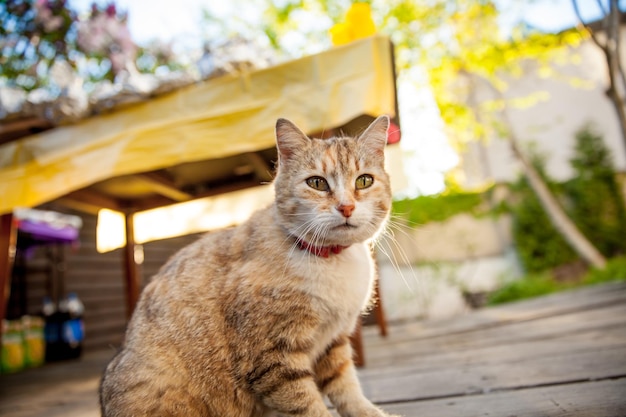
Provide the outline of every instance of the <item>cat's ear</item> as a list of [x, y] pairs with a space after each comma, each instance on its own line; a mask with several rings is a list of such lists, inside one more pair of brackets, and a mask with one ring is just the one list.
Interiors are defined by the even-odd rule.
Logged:
[[296, 152], [302, 150], [309, 144], [310, 140], [297, 126], [287, 119], [279, 118], [276, 123], [276, 127], [275, 132], [277, 145], [281, 158], [288, 159]]
[[377, 155], [383, 155], [385, 146], [387, 142], [387, 134], [390, 123], [389, 116], [383, 115], [374, 120], [364, 132], [356, 139], [371, 152]]

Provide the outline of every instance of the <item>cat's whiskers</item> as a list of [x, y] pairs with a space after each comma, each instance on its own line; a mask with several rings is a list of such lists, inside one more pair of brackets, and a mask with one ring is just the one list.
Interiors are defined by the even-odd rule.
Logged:
[[[310, 236], [307, 242], [314, 246], [324, 246], [326, 237], [331, 226], [331, 221], [335, 218], [329, 213], [321, 213], [316, 216], [311, 218], [296, 228], [295, 230], [291, 231], [292, 235], [288, 236], [285, 240], [295, 237], [295, 241], [291, 245], [288, 256], [291, 258], [295, 250], [301, 250], [298, 241], [303, 236]], [[307, 251], [306, 255], [300, 259], [300, 267], [310, 269], [312, 266], [311, 262], [319, 263], [322, 260]], [[308, 217], [312, 215], [308, 213], [293, 213], [295, 214]], [[285, 277], [287, 267], [286, 263], [281, 276]]]
[[[293, 255], [297, 248], [299, 251], [299, 246], [298, 241], [301, 229], [302, 229], [302, 235], [306, 235], [311, 230], [316, 227], [316, 218], [311, 218], [299, 226], [293, 231], [285, 237], [284, 242], [295, 238], [294, 242], [291, 245], [290, 249], [288, 253], [287, 259], [293, 259]], [[281, 275], [281, 279], [285, 278], [285, 276], [289, 263], [286, 261]], [[308, 216], [308, 213], [296, 213], [304, 216]]]
[[[323, 239], [325, 238], [328, 228], [327, 224], [323, 222], [318, 222], [312, 236], [311, 242], [310, 243], [314, 246], [322, 246]], [[314, 264], [319, 264], [321, 260], [318, 256], [308, 252], [306, 257], [308, 265], [307, 266], [310, 270], [311, 266], [311, 262], [316, 263]]]
[[[406, 277], [401, 264], [407, 267], [410, 271], [412, 280], [419, 288], [418, 295], [425, 295], [424, 285], [424, 281], [418, 277], [410, 259], [402, 245], [398, 241], [395, 236], [395, 232], [401, 233], [414, 242], [414, 238], [404, 229], [409, 227], [403, 222], [396, 220], [395, 216], [391, 216], [388, 220], [387, 225], [380, 237], [375, 243], [380, 252], [388, 258], [394, 270], [401, 278], [412, 294], [417, 293], [409, 282]], [[383, 245], [386, 244], [387, 248]]]

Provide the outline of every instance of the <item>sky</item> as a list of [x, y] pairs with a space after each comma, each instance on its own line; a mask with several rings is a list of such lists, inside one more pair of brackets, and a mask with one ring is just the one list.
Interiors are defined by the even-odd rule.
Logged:
[[[118, 7], [129, 12], [129, 26], [134, 39], [139, 43], [144, 43], [156, 38], [166, 41], [173, 40], [190, 40], [197, 37], [201, 27], [201, 8], [208, 8], [218, 15], [228, 18], [235, 14], [254, 14], [254, 7], [248, 7], [242, 10], [233, 6], [241, 2], [218, 2], [206, 0], [115, 0]], [[573, 26], [577, 21], [572, 7], [571, 0], [529, 0], [525, 1], [495, 0], [508, 15], [503, 20], [504, 24], [516, 18], [521, 14], [530, 25], [546, 31], [557, 31]], [[600, 15], [596, 0], [577, 0], [584, 18], [592, 20]], [[70, 4], [80, 11], [87, 11], [94, 0], [70, 0]], [[99, 0], [103, 5], [107, 0]]]
[[[405, 166], [412, 170], [406, 173], [410, 183], [407, 196], [418, 194], [432, 194], [442, 191], [444, 186], [444, 174], [458, 163], [459, 159], [448, 144], [434, 100], [428, 92], [416, 90], [409, 84], [398, 86], [398, 93], [403, 135], [401, 146], [406, 151]], [[176, 0], [116, 0], [117, 7], [128, 12], [131, 35], [137, 44], [144, 45], [155, 39], [168, 43], [184, 45], [184, 49], [198, 49], [204, 41], [202, 33], [202, 8], [208, 8], [216, 16], [226, 20], [235, 17], [254, 22], [257, 12], [253, 4], [244, 1]], [[577, 20], [570, 0], [496, 0], [502, 13], [501, 24], [504, 28], [512, 26], [521, 16], [528, 25], [547, 32], [555, 32], [574, 26]], [[593, 21], [602, 16], [596, 0], [577, 0], [585, 21]], [[88, 11], [93, 0], [70, 0], [70, 4], [80, 12]], [[298, 22], [302, 25], [315, 24], [322, 22]], [[107, 0], [100, 0], [99, 4], [105, 4]]]

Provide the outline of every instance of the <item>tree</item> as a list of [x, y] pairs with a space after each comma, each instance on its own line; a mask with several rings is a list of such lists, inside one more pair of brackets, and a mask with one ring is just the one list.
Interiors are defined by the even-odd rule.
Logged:
[[623, 14], [619, 9], [618, 0], [609, 0], [608, 8], [604, 5], [602, 1], [598, 0], [597, 3], [602, 12], [603, 16], [599, 21], [592, 24], [584, 21], [581, 15], [578, 3], [579, 0], [572, 0], [572, 5], [580, 23], [590, 35], [593, 41], [603, 53], [606, 59], [609, 84], [606, 93], [612, 104], [616, 112], [622, 135], [625, 152], [626, 150], [626, 110], [625, 106], [626, 92], [626, 78], [621, 60], [620, 51], [621, 38], [620, 33], [620, 27], [622, 22]]
[[167, 47], [158, 43], [147, 48], [140, 48], [132, 40], [127, 25], [127, 14], [117, 8], [114, 1], [107, 2], [106, 6], [101, 6], [94, 2], [88, 15], [80, 19], [66, 0], [11, 0], [0, 2], [0, 83], [30, 91], [31, 89], [48, 86], [48, 75], [55, 62], [62, 61], [67, 63], [84, 78], [96, 82], [105, 79], [113, 80], [117, 74], [125, 70], [135, 70], [135, 65], [144, 72], [154, 72], [158, 66], [175, 69], [180, 67]]
[[[531, 63], [538, 70], [549, 71], [552, 58], [567, 55], [567, 48], [580, 42], [584, 37], [575, 29], [556, 34], [539, 33], [519, 24], [508, 37], [501, 35], [497, 21], [500, 12], [492, 0], [441, 0], [422, 2], [407, 0], [381, 1], [371, 0], [370, 4], [374, 12], [374, 19], [381, 31], [389, 34], [396, 47], [399, 71], [418, 66], [425, 70], [443, 119], [459, 147], [467, 142], [497, 136], [507, 139], [541, 205], [555, 227], [583, 260], [596, 267], [603, 267], [606, 261], [597, 249], [585, 237], [567, 215], [521, 150], [518, 139], [508, 119], [507, 110], [515, 101], [503, 99], [508, 79], [524, 74]], [[269, 0], [271, 14], [275, 20], [286, 21], [293, 9], [293, 2], [281, 9]], [[333, 5], [344, 2], [325, 0], [301, 0], [296, 4], [309, 7], [314, 3], [323, 10], [337, 10]], [[482, 83], [495, 94], [491, 101], [478, 98], [477, 83]], [[528, 103], [539, 98], [530, 96], [516, 99]]]
[[12, 84], [28, 90], [39, 87], [45, 80], [45, 76], [54, 62], [59, 59], [75, 64], [72, 54], [72, 45], [75, 33], [76, 12], [66, 7], [65, 0], [38, 1], [20, 0], [12, 0], [0, 3], [0, 76]]
[[[505, 95], [508, 79], [521, 75], [531, 69], [539, 70], [548, 67], [556, 55], [567, 53], [567, 48], [583, 39], [575, 29], [557, 34], [542, 34], [534, 32], [513, 31], [511, 38], [498, 37], [497, 10], [490, 1], [481, 4], [475, 3], [458, 13], [451, 22], [456, 48], [442, 58], [440, 68], [430, 68], [431, 81], [445, 122], [461, 140], [473, 140], [497, 135], [507, 140], [527, 179], [548, 217], [556, 229], [583, 260], [596, 267], [603, 267], [606, 262], [603, 256], [583, 234], [569, 217], [533, 165], [520, 148], [520, 141], [512, 126], [508, 115], [509, 109], [521, 100], [527, 105], [537, 99], [531, 96], [506, 100]], [[483, 96], [491, 92], [490, 99], [479, 98], [478, 85], [483, 85]], [[453, 79], [463, 79], [464, 83], [450, 84]]]

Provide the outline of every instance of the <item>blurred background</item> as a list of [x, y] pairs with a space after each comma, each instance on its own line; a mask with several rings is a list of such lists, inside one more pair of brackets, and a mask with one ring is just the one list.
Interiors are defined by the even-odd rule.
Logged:
[[[84, 306], [87, 349], [118, 344], [138, 290], [177, 248], [197, 238], [197, 233], [241, 222], [252, 210], [272, 200], [269, 186], [220, 188], [222, 179], [205, 178], [205, 188], [218, 190], [192, 206], [184, 202], [193, 194], [172, 170], [142, 177], [142, 184], [180, 204], [157, 204], [162, 210], [130, 210], [128, 206], [106, 203], [102, 196], [114, 196], [121, 183], [92, 188], [88, 197], [55, 192], [42, 198], [29, 197], [74, 180], [44, 170], [44, 160], [63, 151], [69, 155], [62, 165], [80, 164], [73, 152], [92, 127], [75, 136], [64, 136], [68, 129], [111, 114], [130, 114], [128, 120], [109, 119], [98, 130], [118, 128], [112, 121], [132, 127], [138, 106], [194, 88], [210, 88], [233, 78], [244, 85], [251, 75], [334, 51], [344, 58], [351, 47], [373, 39], [389, 39], [393, 46], [393, 100], [389, 108], [402, 139], [388, 147], [389, 168], [393, 175], [395, 198], [389, 229], [376, 245], [380, 272], [380, 296], [388, 321], [450, 317], [478, 307], [609, 280], [626, 279], [626, 120], [623, 48], [625, 2], [613, 0], [374, 0], [361, 2], [334, 0], [239, 0], [218, 3], [201, 0], [158, 1], [12, 0], [0, 2], [0, 180], [17, 184], [30, 172], [19, 164], [33, 160], [40, 184], [27, 189], [6, 185], [3, 199], [31, 202], [24, 207], [60, 214], [54, 220], [77, 234], [57, 239], [52, 247], [38, 242], [18, 253], [14, 263], [1, 271], [11, 290], [5, 306], [8, 319], [41, 313], [43, 297], [51, 295], [58, 307], [67, 293], [77, 293]], [[270, 150], [229, 167], [239, 179], [254, 174], [253, 184], [268, 183], [273, 156]], [[46, 222], [51, 216], [6, 205], [3, 212], [10, 222]], [[270, 149], [272, 118], [258, 135]], [[146, 144], [136, 158], [151, 159], [156, 151]], [[21, 228], [16, 239], [32, 238], [33, 231]], [[235, 143], [238, 138], [225, 136], [215, 143]], [[128, 202], [140, 193], [137, 188], [120, 201]], [[327, 122], [319, 128], [348, 127]]]

